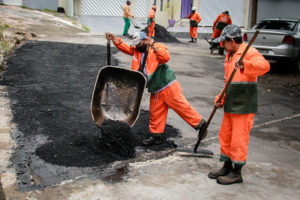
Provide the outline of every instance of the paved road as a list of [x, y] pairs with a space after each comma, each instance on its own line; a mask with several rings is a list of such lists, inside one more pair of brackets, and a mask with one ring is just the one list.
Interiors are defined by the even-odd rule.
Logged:
[[[46, 188], [45, 190], [21, 194], [5, 188], [6, 194], [15, 199], [24, 199], [24, 196], [36, 199], [169, 199], [281, 199], [299, 199], [300, 192], [300, 172], [299, 168], [300, 162], [299, 148], [300, 140], [298, 136], [300, 132], [299, 115], [300, 111], [299, 102], [299, 74], [285, 74], [274, 72], [259, 79], [259, 113], [254, 121], [256, 126], [251, 133], [248, 162], [243, 171], [244, 180], [243, 184], [224, 187], [217, 185], [214, 181], [207, 178], [207, 171], [220, 166], [218, 160], [219, 146], [216, 138], [222, 117], [222, 110], [218, 111], [209, 130], [209, 141], [205, 142], [203, 147], [212, 150], [217, 155], [212, 159], [183, 157], [177, 154], [160, 159], [151, 159], [147, 161], [132, 162], [111, 175], [124, 181], [112, 183], [108, 183], [104, 180], [81, 177], [79, 180], [65, 180], [64, 184]], [[186, 97], [191, 103], [206, 119], [212, 110], [214, 96], [221, 91], [223, 84], [223, 57], [209, 54], [207, 44], [201, 40], [197, 45], [187, 44], [168, 44], [171, 55], [170, 65], [174, 70]], [[179, 129], [183, 137], [177, 140], [178, 144], [187, 147], [195, 142], [196, 132], [171, 110], [168, 117], [168, 123]], [[98, 44], [105, 45], [106, 40], [102, 37], [87, 37], [51, 37], [43, 40], [73, 42], [87, 44]], [[122, 67], [130, 68], [131, 57], [117, 52], [114, 57]], [[14, 64], [24, 66], [24, 76], [39, 76], [42, 71], [35, 73], [30, 73], [30, 66], [21, 61]], [[62, 67], [62, 70], [67, 70], [67, 74], [80, 77], [80, 72], [75, 69]], [[30, 49], [26, 49], [28, 60], [32, 62], [37, 59]], [[143, 101], [143, 109], [148, 109], [149, 103], [148, 99], [149, 95], [145, 94]], [[53, 66], [58, 66], [62, 61], [53, 56], [53, 60], [49, 60]], [[9, 85], [4, 87], [14, 87], [16, 91], [22, 89], [22, 85]], [[26, 85], [39, 88], [36, 81], [26, 83]], [[63, 80], [62, 73], [55, 73], [58, 80]], [[63, 107], [72, 107], [69, 102], [66, 98]], [[22, 109], [30, 115], [31, 107]], [[58, 173], [63, 173], [74, 170], [67, 168]], [[40, 98], [44, 97], [44, 91], [40, 89]], [[97, 59], [98, 53], [90, 52]], [[82, 46], [78, 51], [84, 51], [86, 47]], [[10, 103], [18, 106], [17, 100]], [[51, 125], [60, 128], [60, 123]], [[60, 87], [53, 82], [53, 87]], [[44, 74], [46, 78], [52, 74]], [[38, 180], [34, 175], [33, 181]], [[45, 141], [44, 137], [38, 138]], [[48, 54], [46, 48], [44, 54]], [[68, 54], [67, 50], [62, 54]], [[14, 112], [14, 118], [18, 117]], [[95, 62], [90, 61], [89, 65]], [[58, 109], [56, 114], [60, 114]]]

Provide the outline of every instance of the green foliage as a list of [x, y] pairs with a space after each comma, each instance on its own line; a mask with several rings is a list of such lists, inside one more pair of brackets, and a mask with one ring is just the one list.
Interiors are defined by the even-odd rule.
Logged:
[[90, 32], [90, 30], [87, 26], [83, 25], [82, 24], [82, 28], [84, 29], [84, 32]]

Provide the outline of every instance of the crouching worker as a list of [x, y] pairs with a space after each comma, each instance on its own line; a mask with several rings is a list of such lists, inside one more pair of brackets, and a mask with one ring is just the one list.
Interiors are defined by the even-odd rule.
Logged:
[[[225, 59], [224, 69], [225, 71], [225, 83], [227, 82], [234, 68], [238, 68], [225, 97], [222, 100], [220, 104], [216, 105], [219, 108], [224, 106], [224, 115], [221, 127], [219, 133], [219, 140], [221, 148], [221, 152], [220, 161], [225, 163], [220, 170], [213, 171], [208, 174], [208, 178], [217, 179], [218, 184], [230, 184], [243, 182], [241, 171], [246, 162], [248, 149], [249, 136], [254, 120], [254, 116], [257, 111], [257, 78], [268, 72], [270, 68], [268, 61], [254, 48], [250, 47], [241, 65], [238, 64], [239, 59], [247, 46], [242, 40], [241, 31], [239, 27], [235, 25], [228, 25], [223, 30], [221, 36], [216, 39], [216, 42], [220, 42], [224, 41], [224, 49], [228, 52]], [[219, 95], [216, 98], [216, 103], [220, 95]]]
[[[174, 72], [169, 67], [166, 63], [170, 60], [170, 55], [166, 46], [160, 43], [155, 43], [153, 39], [149, 37], [143, 32], [137, 32], [133, 34], [131, 46], [124, 43], [121, 38], [117, 38], [111, 33], [106, 33], [106, 38], [113, 41], [114, 45], [121, 51], [126, 54], [133, 56], [132, 61], [132, 70], [138, 70], [142, 72], [147, 79], [148, 90], [151, 94], [150, 101], [150, 107], [149, 109], [150, 119], [149, 123], [150, 137], [142, 142], [144, 145], [148, 146], [156, 144], [160, 144], [163, 142], [161, 136], [164, 133], [169, 106], [171, 108], [179, 115], [190, 125], [197, 130], [199, 130], [199, 137], [203, 139], [207, 135], [204, 131], [205, 121], [202, 117], [190, 104], [182, 94], [180, 83], [176, 79]], [[148, 55], [144, 66], [142, 66], [143, 60], [145, 56], [147, 45], [149, 45]]]

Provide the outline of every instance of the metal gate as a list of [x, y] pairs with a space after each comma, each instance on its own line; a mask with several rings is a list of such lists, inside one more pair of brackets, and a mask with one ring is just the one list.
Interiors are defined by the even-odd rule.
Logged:
[[136, 0], [135, 15], [137, 17], [143, 17], [143, 18], [147, 17], [149, 8], [149, 0]]
[[[81, 7], [81, 15], [88, 15], [109, 16], [123, 16], [123, 10], [121, 9], [121, 5], [122, 7], [126, 4], [126, 0], [82, 0]], [[131, 11], [133, 14], [134, 12], [136, 17], [147, 17], [148, 10], [149, 6], [149, 0], [136, 0], [135, 3], [135, 8], [131, 5]]]
[[123, 16], [123, 11], [119, 5], [124, 6], [126, 2], [126, 0], [82, 0], [81, 9], [81, 14], [84, 15], [90, 15], [109, 16]]
[[228, 10], [230, 15], [232, 19], [232, 23], [237, 25], [240, 26], [244, 26], [245, 22], [246, 4], [246, 0], [200, 0], [199, 12], [200, 16], [201, 14], [202, 20], [200, 24], [206, 26], [212, 26], [214, 21], [217, 17], [220, 14], [226, 10]]

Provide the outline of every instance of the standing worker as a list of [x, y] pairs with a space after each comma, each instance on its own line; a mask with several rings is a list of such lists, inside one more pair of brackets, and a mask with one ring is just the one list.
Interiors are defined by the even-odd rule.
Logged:
[[[153, 39], [149, 37], [143, 32], [137, 32], [133, 34], [133, 38], [131, 46], [124, 43], [120, 38], [116, 38], [112, 33], [106, 33], [106, 38], [113, 41], [114, 45], [121, 51], [126, 54], [133, 56], [132, 63], [132, 70], [138, 70], [142, 72], [147, 79], [148, 92], [151, 92], [150, 101], [150, 106], [149, 110], [150, 118], [149, 123], [150, 137], [142, 142], [147, 146], [160, 144], [163, 142], [161, 137], [165, 130], [166, 121], [169, 107], [171, 108], [189, 124], [194, 128], [199, 131], [199, 137], [203, 140], [207, 133], [204, 130], [206, 123], [202, 117], [190, 104], [183, 95], [180, 84], [176, 79], [174, 72], [169, 67], [166, 63], [170, 60], [170, 55], [166, 46], [160, 43], [154, 43]], [[150, 45], [146, 62], [144, 61], [147, 45]]]
[[[231, 25], [232, 23], [231, 17], [229, 15], [229, 11], [225, 11], [221, 14], [220, 14], [214, 22], [212, 29], [213, 29], [212, 40], [213, 40], [221, 35], [222, 31], [227, 25]], [[219, 54], [222, 55], [224, 54], [224, 49], [222, 43], [222, 42], [218, 45], [220, 45]], [[215, 45], [215, 43], [212, 43], [212, 45]], [[213, 48], [214, 48], [214, 46], [210, 47]]]
[[150, 37], [154, 38], [155, 34], [155, 19], [156, 9], [156, 5], [153, 5], [151, 9], [149, 10], [148, 17], [147, 26], [148, 24], [148, 37]]
[[123, 16], [125, 24], [124, 27], [123, 36], [127, 36], [128, 35], [128, 31], [130, 26], [130, 17], [134, 18], [134, 17], [130, 12], [130, 8], [128, 7], [132, 4], [131, 3], [130, 1], [127, 1], [125, 6], [124, 7], [124, 18]]
[[192, 9], [191, 14], [190, 14], [186, 17], [190, 19], [190, 31], [191, 41], [188, 42], [196, 43], [197, 41], [198, 35], [197, 31], [198, 27], [198, 22], [199, 24], [202, 19], [201, 17], [196, 11], [196, 7], [192, 7]]
[[[213, 171], [208, 174], [208, 177], [212, 179], [217, 179], [217, 183], [224, 184], [242, 183], [243, 181], [241, 173], [241, 169], [246, 162], [248, 149], [249, 136], [254, 120], [254, 116], [257, 111], [257, 77], [263, 75], [269, 71], [270, 65], [266, 59], [254, 48], [250, 47], [241, 65], [238, 64], [239, 59], [247, 46], [242, 40], [241, 31], [239, 27], [235, 25], [228, 25], [223, 30], [220, 37], [216, 39], [216, 42], [220, 42], [224, 41], [224, 46], [227, 53], [224, 66], [225, 74], [225, 83], [227, 82], [234, 68], [238, 68], [235, 75], [224, 98], [220, 103], [216, 105], [219, 108], [224, 106], [224, 114], [222, 124], [219, 133], [219, 140], [221, 148], [221, 152], [220, 161], [225, 163], [220, 170]], [[220, 95], [218, 95], [215, 100], [216, 103]]]

